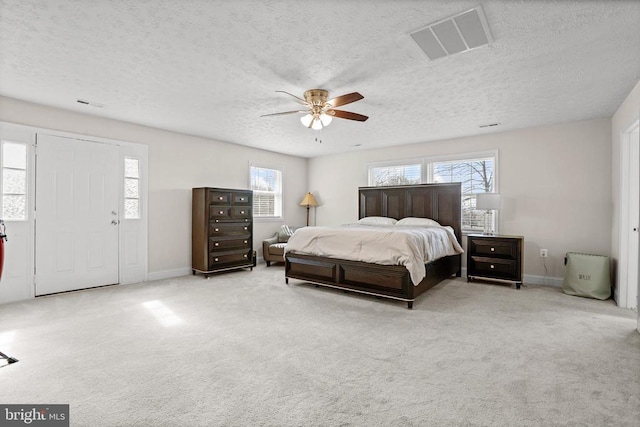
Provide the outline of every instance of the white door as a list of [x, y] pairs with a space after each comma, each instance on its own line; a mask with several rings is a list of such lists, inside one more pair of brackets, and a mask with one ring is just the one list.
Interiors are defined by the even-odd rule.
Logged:
[[640, 243], [640, 149], [638, 127], [630, 133], [629, 141], [630, 145], [630, 159], [629, 212], [629, 216], [631, 223], [631, 230], [628, 230], [629, 234], [629, 244], [627, 282], [627, 308], [637, 308], [639, 268]]
[[119, 150], [118, 146], [114, 145], [48, 135], [38, 134], [36, 140], [36, 215], [35, 224], [36, 246], [35, 255], [36, 295], [41, 295], [118, 283], [118, 252]]

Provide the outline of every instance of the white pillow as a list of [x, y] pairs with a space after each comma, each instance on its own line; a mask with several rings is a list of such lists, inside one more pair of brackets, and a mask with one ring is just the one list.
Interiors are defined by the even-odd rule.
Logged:
[[393, 225], [397, 223], [397, 220], [393, 218], [387, 217], [372, 216], [368, 217], [365, 217], [358, 220], [358, 224], [371, 225]]
[[407, 217], [397, 221], [396, 225], [401, 226], [408, 226], [429, 227], [437, 227], [441, 226], [437, 221], [427, 218]]

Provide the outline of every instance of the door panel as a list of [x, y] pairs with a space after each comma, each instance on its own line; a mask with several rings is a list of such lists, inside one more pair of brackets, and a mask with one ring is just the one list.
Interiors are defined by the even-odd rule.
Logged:
[[118, 283], [118, 229], [119, 179], [118, 170], [119, 148], [113, 145], [61, 137], [37, 134], [36, 184], [36, 295], [40, 295]]

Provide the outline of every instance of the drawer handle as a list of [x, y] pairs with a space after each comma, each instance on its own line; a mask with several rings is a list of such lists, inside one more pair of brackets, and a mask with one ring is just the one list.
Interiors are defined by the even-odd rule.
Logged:
[[239, 213], [244, 214], [245, 214], [245, 211], [242, 211]]
[[496, 267], [494, 265], [490, 265], [490, 268], [493, 269]]
[[247, 258], [247, 254], [244, 254], [244, 258]]
[[244, 227], [244, 230], [248, 230], [248, 227]]
[[219, 211], [219, 214], [223, 214], [225, 212], [223, 211]]
[[218, 262], [220, 260], [218, 258], [214, 258], [214, 262]]
[[246, 244], [249, 242], [246, 240], [244, 240], [243, 243]]
[[496, 250], [494, 249], [496, 248], [492, 247], [491, 246], [490, 251], [494, 252]]
[[214, 231], [217, 232], [219, 231], [219, 228], [215, 228]]
[[213, 245], [217, 247], [218, 245], [219, 247], [219, 242], [217, 242]]
[[242, 197], [238, 200], [242, 201], [246, 200]]
[[216, 219], [215, 222], [218, 223], [219, 221], [220, 220]]
[[219, 200], [223, 200], [223, 196], [219, 196], [218, 200], [219, 198]]
[[245, 218], [245, 222], [248, 222], [250, 220], [246, 219]]

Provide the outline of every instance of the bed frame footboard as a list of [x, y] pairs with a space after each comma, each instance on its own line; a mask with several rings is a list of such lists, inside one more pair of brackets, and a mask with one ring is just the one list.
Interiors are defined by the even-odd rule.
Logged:
[[416, 298], [421, 294], [445, 279], [455, 275], [459, 276], [461, 271], [461, 255], [448, 256], [426, 264], [427, 276], [415, 287], [411, 281], [408, 270], [403, 266], [382, 265], [331, 258], [292, 253], [287, 253], [285, 260], [285, 279], [287, 284], [289, 278], [296, 279], [324, 286], [407, 302], [408, 308], [411, 309]]

